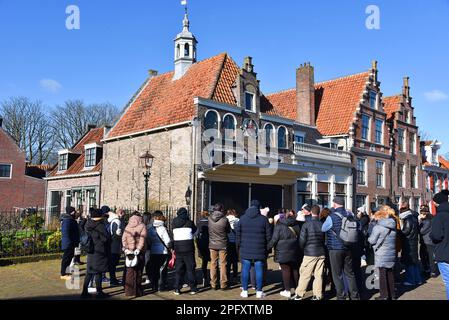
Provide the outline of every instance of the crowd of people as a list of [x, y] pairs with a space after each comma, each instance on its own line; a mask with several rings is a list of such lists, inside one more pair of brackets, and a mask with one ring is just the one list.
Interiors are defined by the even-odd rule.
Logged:
[[[89, 298], [93, 290], [100, 299], [108, 296], [103, 290], [103, 283], [108, 281], [110, 286], [124, 286], [125, 296], [139, 297], [144, 294], [145, 285], [149, 285], [152, 292], [169, 290], [168, 279], [169, 269], [174, 273], [174, 295], [180, 295], [183, 288], [188, 286], [191, 294], [199, 293], [196, 275], [197, 254], [200, 262], [202, 279], [201, 287], [213, 290], [226, 290], [240, 284], [240, 298], [248, 298], [250, 286], [255, 290], [256, 298], [265, 297], [264, 288], [267, 284], [268, 259], [272, 253], [281, 273], [283, 289], [279, 295], [291, 300], [303, 300], [312, 281], [312, 300], [323, 300], [328, 284], [338, 300], [358, 300], [364, 297], [367, 287], [363, 267], [374, 265], [380, 293], [378, 300], [393, 300], [397, 298], [397, 284], [402, 281], [403, 286], [413, 287], [421, 285], [426, 277], [437, 277], [441, 274], [449, 300], [449, 212], [448, 191], [435, 194], [433, 201], [437, 208], [437, 214], [433, 217], [427, 205], [421, 205], [419, 214], [411, 210], [407, 202], [401, 203], [397, 209], [394, 205], [385, 205], [378, 208], [369, 216], [364, 207], [358, 208], [355, 214], [345, 209], [343, 198], [334, 197], [331, 209], [305, 204], [298, 213], [283, 209], [271, 214], [270, 209], [262, 207], [259, 201], [253, 200], [249, 208], [240, 214], [217, 203], [210, 212], [201, 212], [196, 226], [187, 209], [181, 208], [171, 223], [171, 233], [167, 228], [165, 215], [160, 211], [142, 214], [134, 211], [125, 225], [125, 213], [122, 209], [114, 213], [106, 205], [100, 209], [90, 209], [89, 218], [82, 218], [74, 208], [69, 207], [61, 218], [62, 244], [61, 279], [71, 279], [71, 266], [82, 263], [80, 258], [83, 251], [87, 256], [87, 267], [81, 298]], [[122, 257], [125, 261], [122, 280], [118, 281], [116, 273]], [[142, 280], [145, 272], [147, 281]]]

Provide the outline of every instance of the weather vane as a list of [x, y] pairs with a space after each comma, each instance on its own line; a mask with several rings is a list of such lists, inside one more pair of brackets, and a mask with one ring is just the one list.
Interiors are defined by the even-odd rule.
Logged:
[[187, 0], [181, 0], [181, 5], [185, 6], [185, 12], [187, 15], [188, 9], [187, 4]]

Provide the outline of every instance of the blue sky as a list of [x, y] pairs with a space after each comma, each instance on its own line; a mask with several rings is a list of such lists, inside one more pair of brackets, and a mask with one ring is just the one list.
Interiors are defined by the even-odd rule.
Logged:
[[[226, 51], [240, 64], [245, 56], [251, 55], [261, 82], [262, 91], [266, 93], [295, 87], [295, 70], [301, 63], [309, 61], [315, 66], [316, 82], [367, 70], [373, 58], [379, 61], [379, 75], [384, 95], [400, 93], [403, 75], [410, 76], [416, 114], [421, 129], [444, 143], [443, 152], [449, 152], [449, 136], [447, 128], [449, 113], [449, 0], [410, 1], [400, 0], [340, 0], [303, 1], [293, 0], [248, 0], [189, 0], [191, 29], [199, 40], [198, 57], [202, 59]], [[136, 0], [126, 1], [88, 0], [0, 0], [0, 100], [19, 95], [41, 100], [51, 107], [68, 99], [80, 98], [88, 103], [108, 101], [122, 107], [146, 78], [148, 69], [155, 69], [162, 73], [173, 69], [173, 39], [180, 30], [183, 12], [180, 0]], [[81, 9], [81, 30], [66, 30], [66, 7], [73, 4]], [[365, 9], [372, 3], [380, 8], [380, 30], [367, 30]]]

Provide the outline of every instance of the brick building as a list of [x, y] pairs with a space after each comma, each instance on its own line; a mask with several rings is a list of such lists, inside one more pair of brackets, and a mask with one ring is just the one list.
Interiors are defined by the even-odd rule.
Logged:
[[[283, 207], [296, 209], [306, 202], [316, 201], [325, 206], [336, 194], [345, 197], [350, 208], [352, 207], [352, 167], [350, 153], [337, 148], [332, 140], [324, 139], [317, 129], [310, 103], [310, 83], [312, 74], [308, 74], [309, 68], [304, 66], [299, 69], [297, 75], [297, 90], [301, 99], [293, 98], [288, 109], [284, 108], [282, 99], [266, 96], [261, 92], [254, 66], [250, 57], [246, 57], [241, 68], [225, 53], [197, 62], [196, 57], [196, 39], [189, 29], [189, 22], [186, 14], [183, 24], [183, 30], [175, 39], [175, 71], [159, 75], [152, 70], [149, 77], [131, 100], [118, 121], [104, 140], [104, 151], [101, 202], [111, 206], [135, 208], [144, 204], [143, 176], [139, 164], [139, 156], [148, 149], [155, 158], [151, 173], [149, 193], [150, 206], [189, 206], [193, 212], [210, 209], [211, 205], [219, 201], [239, 211], [245, 210], [252, 198], [257, 199], [274, 210]], [[261, 174], [267, 163], [276, 164], [276, 170], [270, 174]], [[250, 140], [259, 143], [255, 156], [250, 149]], [[203, 138], [210, 133], [208, 140]]]
[[99, 207], [100, 203], [100, 196], [103, 150], [103, 144], [102, 140], [105, 134], [108, 129], [104, 127], [100, 128], [95, 128], [90, 126], [88, 131], [71, 149], [61, 150], [58, 152], [59, 160], [56, 166], [46, 179], [47, 183], [46, 196], [47, 215], [52, 216], [58, 216], [64, 211], [67, 206], [72, 206], [86, 214], [91, 207]]
[[45, 183], [42, 177], [46, 175], [45, 168], [27, 165], [26, 155], [9, 135], [2, 127], [2, 120], [0, 117], [0, 207], [0, 211], [8, 211], [24, 209], [30, 207], [44, 208], [45, 190]]
[[399, 203], [403, 201], [409, 202], [412, 209], [418, 212], [419, 206], [429, 200], [426, 195], [425, 176], [421, 168], [422, 158], [420, 144], [419, 129], [416, 123], [416, 118], [414, 115], [414, 109], [412, 105], [412, 98], [410, 94], [409, 78], [405, 77], [403, 83], [402, 94], [384, 98], [385, 110], [387, 114], [387, 120], [391, 139], [390, 142], [392, 147], [391, 172], [390, 177], [392, 190], [391, 195], [395, 203]]

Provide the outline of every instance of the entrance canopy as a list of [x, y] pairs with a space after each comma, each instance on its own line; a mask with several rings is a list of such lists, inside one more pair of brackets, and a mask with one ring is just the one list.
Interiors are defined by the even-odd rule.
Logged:
[[314, 173], [321, 174], [326, 173], [322, 170], [318, 170], [315, 168], [299, 165], [278, 163], [276, 168], [269, 168], [266, 166], [255, 164], [224, 164], [205, 171], [203, 177], [210, 181], [232, 182], [264, 184], [269, 185], [291, 185], [296, 183], [299, 178], [305, 178], [310, 173]]

